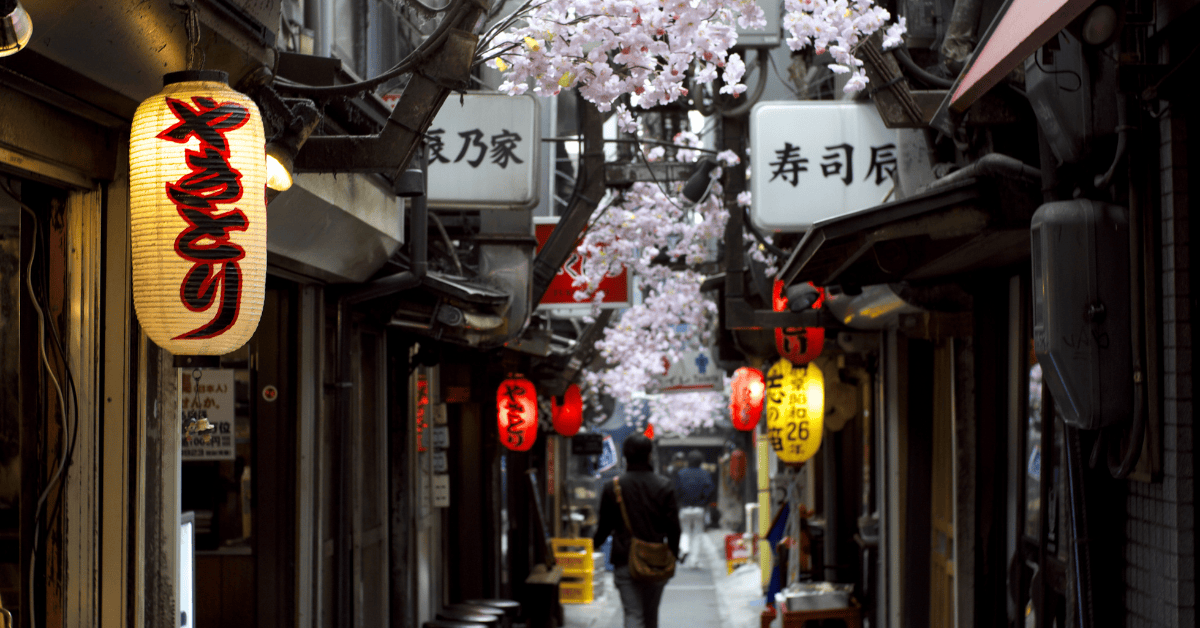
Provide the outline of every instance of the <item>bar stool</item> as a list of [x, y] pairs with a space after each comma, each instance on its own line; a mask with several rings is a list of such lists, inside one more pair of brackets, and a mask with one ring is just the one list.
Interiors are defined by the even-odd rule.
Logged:
[[509, 599], [476, 599], [474, 600], [469, 600], [465, 603], [480, 606], [488, 606], [505, 611], [506, 616], [515, 622], [520, 613], [521, 606], [519, 602]]
[[500, 622], [501, 628], [511, 628], [512, 622], [506, 615], [504, 610], [490, 606], [470, 603], [455, 603], [446, 606], [446, 609], [465, 612], [491, 615], [496, 617]]
[[473, 625], [481, 625], [490, 628], [499, 628], [501, 622], [499, 616], [478, 612], [462, 611], [450, 609], [443, 609], [437, 613], [437, 618], [441, 620], [447, 620], [461, 622], [466, 622]]

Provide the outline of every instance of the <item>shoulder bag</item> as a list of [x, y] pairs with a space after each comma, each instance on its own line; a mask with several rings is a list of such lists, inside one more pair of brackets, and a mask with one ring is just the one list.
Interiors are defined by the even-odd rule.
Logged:
[[643, 541], [636, 536], [627, 513], [618, 479], [614, 477], [614, 487], [616, 498], [626, 525], [630, 532], [631, 540], [628, 562], [630, 574], [634, 580], [646, 582], [663, 582], [673, 577], [675, 570], [676, 558], [666, 543]]

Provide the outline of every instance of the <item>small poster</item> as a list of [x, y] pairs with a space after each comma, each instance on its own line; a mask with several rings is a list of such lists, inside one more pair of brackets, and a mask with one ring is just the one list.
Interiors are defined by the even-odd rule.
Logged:
[[[234, 369], [181, 369], [180, 386], [181, 408], [185, 427], [183, 435], [181, 459], [185, 461], [235, 460], [235, 440], [234, 436], [235, 416]], [[206, 420], [209, 427], [207, 431], [204, 427]]]

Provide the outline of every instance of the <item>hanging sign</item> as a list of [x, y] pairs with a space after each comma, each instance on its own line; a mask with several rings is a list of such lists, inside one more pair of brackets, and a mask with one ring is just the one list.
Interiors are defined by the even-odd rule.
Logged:
[[751, 161], [755, 166], [751, 184], [752, 195], [751, 220], [761, 229], [777, 232], [803, 232], [815, 222], [878, 205], [892, 188], [899, 153], [896, 142], [896, 132], [885, 127], [874, 105], [849, 102], [809, 102], [762, 102], [753, 107], [750, 118]]
[[663, 362], [666, 367], [666, 374], [653, 377], [658, 386], [656, 392], [663, 393], [676, 393], [710, 391], [721, 391], [725, 388], [722, 370], [717, 368], [712, 357], [714, 353], [709, 349], [696, 351], [685, 351], [680, 353], [681, 358], [673, 362], [664, 357]]
[[765, 389], [765, 383], [762, 372], [758, 368], [748, 367], [740, 367], [735, 371], [731, 384], [731, 417], [734, 427], [741, 431], [750, 431], [754, 430], [761, 416], [764, 401]]
[[205, 417], [213, 429], [209, 435], [187, 437], [186, 432], [182, 443], [181, 460], [189, 461], [235, 460], [235, 422], [234, 369], [180, 369], [180, 396], [181, 408], [185, 414], [194, 411]]
[[516, 451], [528, 451], [534, 444], [537, 434], [538, 409], [534, 385], [528, 380], [519, 378], [505, 379], [497, 389], [496, 403], [497, 419], [500, 440], [508, 449]]
[[823, 430], [824, 406], [824, 387], [822, 371], [814, 364], [795, 366], [786, 359], [780, 359], [768, 372], [766, 378], [766, 403], [768, 440], [779, 458], [787, 464], [803, 463], [814, 455], [820, 447]]
[[182, 355], [222, 355], [240, 348], [254, 333], [260, 317], [265, 290], [267, 237], [265, 192], [266, 162], [263, 129], [257, 105], [249, 98], [229, 88], [225, 72], [197, 71], [166, 74], [163, 91], [139, 104], [132, 123], [130, 147], [130, 227], [133, 295], [138, 321], [152, 341], [169, 352]]
[[540, 183], [538, 174], [541, 158], [540, 112], [537, 100], [532, 96], [513, 96], [497, 93], [470, 92], [460, 97], [449, 97], [438, 112], [425, 135], [429, 151], [428, 198], [432, 206], [530, 208], [538, 203]]
[[[562, 267], [551, 281], [538, 307], [543, 308], [589, 311], [593, 304], [588, 300], [577, 300], [574, 294], [580, 290], [573, 284], [580, 275], [582, 267], [582, 259], [574, 250]], [[631, 307], [630, 273], [623, 267], [619, 273], [607, 275], [600, 280], [598, 291], [603, 292], [600, 307], [604, 310]], [[543, 248], [559, 221], [559, 217], [534, 217], [538, 253]]]

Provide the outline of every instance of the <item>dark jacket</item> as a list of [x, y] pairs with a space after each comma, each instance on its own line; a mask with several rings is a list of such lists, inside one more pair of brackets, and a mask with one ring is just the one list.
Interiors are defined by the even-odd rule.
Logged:
[[[681, 532], [674, 489], [670, 480], [654, 473], [649, 466], [631, 465], [627, 472], [619, 476], [623, 500], [631, 522], [641, 540], [655, 542], [666, 542], [675, 555], [679, 556], [679, 544]], [[613, 538], [611, 560], [614, 566], [621, 566], [628, 563], [630, 536], [625, 524], [615, 495], [613, 481], [605, 481], [601, 496], [597, 530], [594, 536], [594, 543], [598, 548], [611, 534]]]
[[706, 507], [711, 503], [714, 484], [710, 474], [702, 468], [690, 467], [681, 470], [677, 473], [675, 481], [677, 494], [679, 502], [682, 507]]

